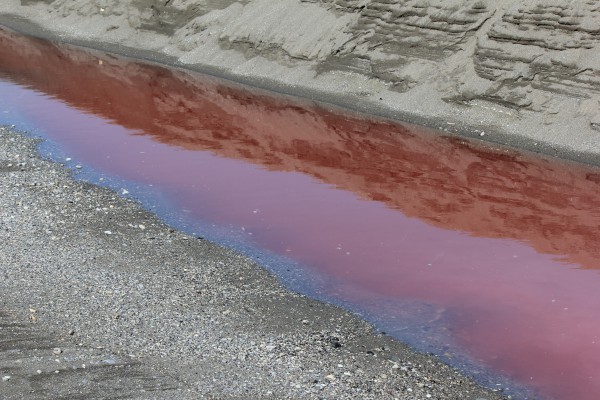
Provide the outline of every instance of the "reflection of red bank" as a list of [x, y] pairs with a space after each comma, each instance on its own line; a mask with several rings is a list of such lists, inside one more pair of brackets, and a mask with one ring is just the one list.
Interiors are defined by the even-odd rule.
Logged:
[[[600, 204], [600, 174], [513, 153], [500, 153], [462, 143], [461, 139], [415, 135], [416, 128], [328, 113], [320, 108], [299, 106], [289, 101], [252, 94], [243, 89], [226, 86], [218, 82], [197, 80], [187, 74], [124, 61], [88, 52], [75, 52], [70, 48], [19, 37], [3, 32], [1, 37], [0, 66], [3, 71], [17, 73], [21, 82], [58, 98], [81, 110], [99, 115], [127, 128], [151, 135], [158, 141], [192, 150], [210, 149], [223, 156], [260, 164], [274, 170], [300, 171], [366, 198], [385, 202], [389, 206], [443, 228], [466, 231], [476, 236], [524, 240], [541, 252], [557, 255], [587, 268], [600, 267], [600, 231], [594, 216]], [[103, 64], [98, 64], [98, 57], [105, 59]]]
[[[276, 98], [185, 72], [167, 70], [2, 32], [0, 36], [0, 72], [19, 84], [45, 93], [89, 115], [82, 115], [48, 98], [26, 94], [14, 100], [54, 137], [93, 166], [127, 178], [150, 183], [161, 188], [175, 203], [202, 218], [245, 227], [257, 244], [303, 262], [333, 279], [330, 290], [346, 302], [371, 300], [365, 307], [377, 314], [377, 299], [416, 299], [446, 311], [449, 331], [473, 358], [559, 399], [597, 399], [600, 393], [600, 337], [600, 277], [595, 269], [600, 268], [600, 175], [589, 169], [507, 151], [495, 151], [418, 128], [330, 112], [324, 108]], [[304, 174], [283, 174], [276, 171], [300, 172]]]

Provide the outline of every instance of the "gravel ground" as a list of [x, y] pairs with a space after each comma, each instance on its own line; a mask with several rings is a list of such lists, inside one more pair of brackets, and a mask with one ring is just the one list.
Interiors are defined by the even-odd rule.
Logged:
[[377, 333], [365, 322], [343, 310], [287, 291], [259, 265], [235, 252], [171, 229], [131, 200], [125, 199], [106, 189], [73, 180], [71, 173], [64, 166], [39, 158], [34, 140], [0, 127], [0, 376], [0, 399], [83, 398], [249, 398], [474, 399], [501, 399], [500, 395], [484, 389], [431, 356], [416, 353], [387, 336]]

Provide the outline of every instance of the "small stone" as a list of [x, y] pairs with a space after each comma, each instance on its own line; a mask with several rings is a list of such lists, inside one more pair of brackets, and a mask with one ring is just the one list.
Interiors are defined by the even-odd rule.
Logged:
[[11, 378], [11, 376], [7, 375], [2, 377], [2, 381], [5, 382], [9, 381]]
[[38, 374], [42, 374], [42, 370], [37, 370], [36, 373]]
[[107, 235], [112, 235], [112, 232], [109, 230], [103, 232]]
[[339, 340], [339, 338], [335, 337], [330, 337], [329, 340], [330, 344], [334, 347], [332, 348], [341, 348], [342, 346]]
[[331, 375], [327, 375], [326, 378], [328, 380], [331, 382], [335, 381], [336, 380], [335, 376], [330, 374]]
[[307, 325], [311, 322], [310, 321], [305, 319], [301, 321], [303, 323], [301, 324]]
[[62, 353], [62, 349], [61, 349], [57, 347], [58, 348], [55, 348], [52, 350], [53, 354], [58, 355]]

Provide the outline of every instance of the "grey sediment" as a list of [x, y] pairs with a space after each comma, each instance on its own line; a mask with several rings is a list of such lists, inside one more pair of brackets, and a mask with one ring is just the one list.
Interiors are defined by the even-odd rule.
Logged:
[[429, 355], [419, 354], [346, 311], [287, 290], [261, 266], [234, 251], [172, 229], [131, 199], [123, 198], [112, 191], [76, 180], [67, 166], [41, 158], [36, 149], [37, 140], [1, 126], [0, 131], [0, 376], [0, 397], [4, 399], [83, 398], [111, 398], [115, 395], [141, 399], [254, 398], [491, 399], [503, 398]]

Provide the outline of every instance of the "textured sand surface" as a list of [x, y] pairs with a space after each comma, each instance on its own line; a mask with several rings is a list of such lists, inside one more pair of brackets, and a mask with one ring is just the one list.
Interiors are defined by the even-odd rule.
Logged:
[[586, 162], [597, 163], [600, 116], [600, 5], [585, 0], [562, 1], [411, 0], [401, 1], [379, 0], [250, 0], [244, 1], [220, 0], [44, 0], [4, 0], [0, 6], [3, 22], [31, 31], [31, 27], [6, 17], [10, 15], [28, 19], [40, 25], [44, 35], [56, 35], [65, 40], [132, 53], [143, 51], [144, 56], [214, 73], [261, 86], [345, 105], [357, 109], [438, 127], [461, 134]]

